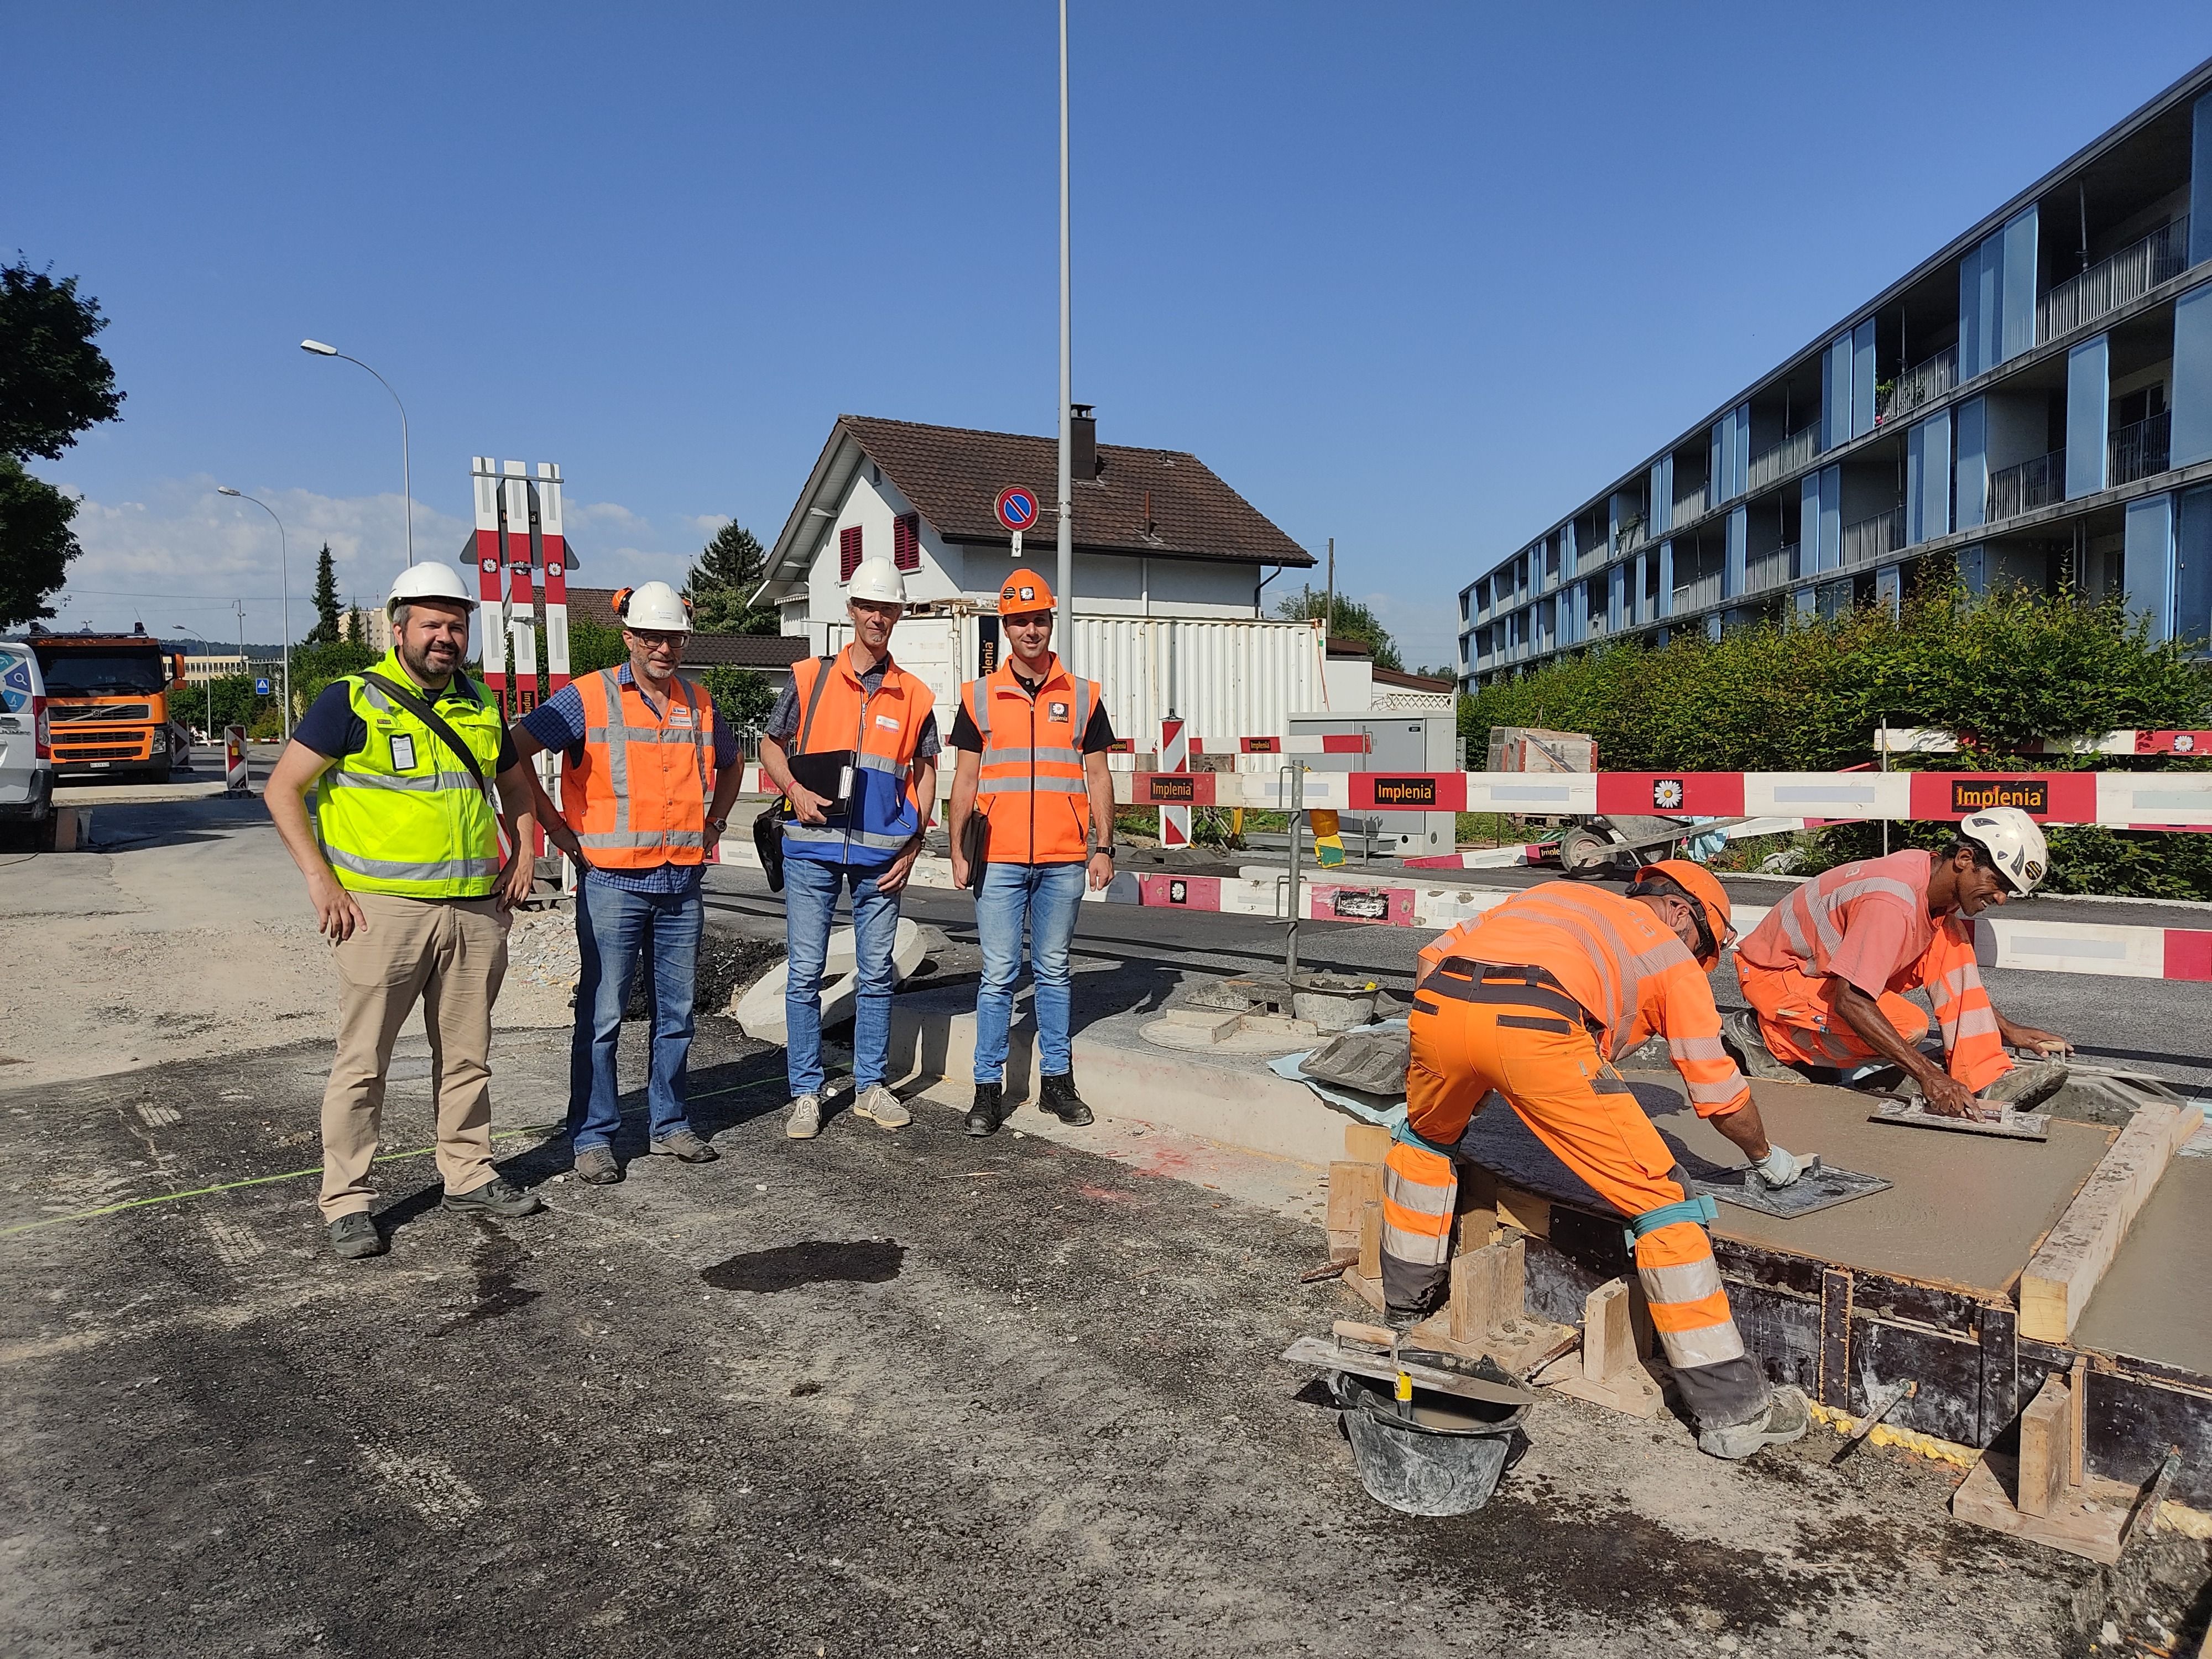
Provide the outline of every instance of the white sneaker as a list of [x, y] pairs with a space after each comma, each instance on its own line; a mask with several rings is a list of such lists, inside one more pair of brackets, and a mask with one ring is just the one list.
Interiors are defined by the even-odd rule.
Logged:
[[821, 1131], [821, 1101], [816, 1093], [807, 1093], [799, 1097], [792, 1102], [785, 1132], [787, 1138], [800, 1139], [815, 1138]]
[[886, 1129], [896, 1129], [912, 1122], [911, 1114], [886, 1085], [879, 1083], [870, 1086], [860, 1096], [854, 1108], [856, 1115], [870, 1119]]

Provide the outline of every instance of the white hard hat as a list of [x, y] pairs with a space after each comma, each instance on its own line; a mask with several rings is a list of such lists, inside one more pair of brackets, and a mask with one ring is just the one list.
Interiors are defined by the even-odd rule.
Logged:
[[908, 600], [903, 578], [890, 561], [876, 557], [861, 562], [854, 571], [850, 581], [848, 599], [854, 601], [904, 605]]
[[2001, 877], [2016, 896], [2032, 892], [2047, 874], [2049, 858], [2046, 841], [2041, 828], [2021, 808], [1995, 807], [1966, 817], [1959, 826], [1959, 836], [1981, 847]]
[[388, 595], [386, 607], [388, 616], [400, 605], [416, 601], [433, 600], [460, 604], [474, 609], [478, 602], [469, 594], [459, 573], [442, 562], [427, 562], [406, 567], [396, 578]]
[[611, 607], [627, 628], [689, 633], [692, 627], [690, 605], [668, 584], [655, 580], [616, 592]]

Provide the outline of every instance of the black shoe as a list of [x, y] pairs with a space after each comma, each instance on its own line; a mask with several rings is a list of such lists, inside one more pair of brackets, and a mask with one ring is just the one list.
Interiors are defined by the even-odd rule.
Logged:
[[1080, 1127], [1094, 1122], [1093, 1112], [1079, 1097], [1071, 1073], [1056, 1076], [1046, 1075], [1041, 1079], [1038, 1107], [1071, 1127]]
[[967, 1131], [971, 1136], [984, 1137], [994, 1133], [1001, 1124], [1003, 1115], [1003, 1084], [999, 1082], [977, 1082], [975, 1086], [975, 1099], [965, 1118]]
[[368, 1212], [363, 1211], [343, 1215], [329, 1223], [326, 1230], [330, 1243], [336, 1254], [345, 1259], [359, 1259], [384, 1254], [386, 1245]]
[[535, 1194], [517, 1189], [502, 1177], [495, 1176], [489, 1182], [458, 1195], [447, 1192], [441, 1204], [447, 1210], [503, 1218], [520, 1217], [542, 1209], [542, 1200]]

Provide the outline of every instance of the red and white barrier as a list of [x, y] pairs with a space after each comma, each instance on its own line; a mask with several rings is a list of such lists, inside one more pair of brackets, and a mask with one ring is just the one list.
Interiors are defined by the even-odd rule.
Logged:
[[[1193, 799], [1188, 782], [1179, 787], [1170, 783], [1158, 789], [1160, 843], [1164, 848], [1182, 848], [1191, 845], [1191, 810], [1188, 803]], [[1163, 720], [1160, 745], [1161, 773], [1181, 778], [1190, 778], [1189, 746], [1182, 720], [1170, 717]]]
[[[2212, 755], [2212, 730], [2158, 730], [2129, 729], [2093, 736], [2034, 738], [2018, 744], [1990, 745], [2008, 752], [2026, 754], [2126, 755]], [[1936, 727], [1882, 727], [1875, 732], [1874, 746], [1877, 753], [1905, 754], [1955, 753], [1966, 746], [1980, 746], [1972, 733], [1962, 735]]]
[[[1303, 782], [1305, 807], [1360, 812], [1379, 811], [1489, 811], [1526, 816], [1651, 815], [1810, 819], [1954, 821], [1993, 805], [2018, 805], [2041, 823], [2148, 830], [2212, 830], [2212, 773], [2126, 772], [1964, 773], [1856, 771], [1846, 773], [1625, 773], [1533, 775], [1479, 773], [1307, 773]], [[1288, 782], [1273, 775], [1198, 773], [1176, 776], [1134, 772], [1116, 776], [1116, 799], [1133, 805], [1228, 806], [1286, 810]]]

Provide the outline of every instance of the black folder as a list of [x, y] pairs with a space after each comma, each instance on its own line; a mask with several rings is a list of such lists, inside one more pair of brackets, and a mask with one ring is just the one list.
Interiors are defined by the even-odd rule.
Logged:
[[789, 755], [787, 764], [793, 781], [826, 799], [825, 817], [834, 821], [849, 817], [855, 780], [856, 750], [834, 750]]

